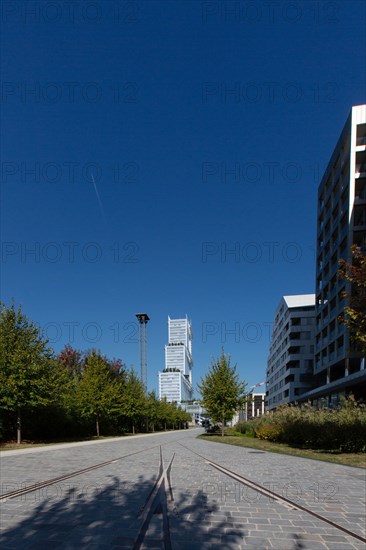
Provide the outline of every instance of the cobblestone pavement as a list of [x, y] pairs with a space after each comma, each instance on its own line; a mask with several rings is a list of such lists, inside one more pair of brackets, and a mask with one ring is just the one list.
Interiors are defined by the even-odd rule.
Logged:
[[[266, 488], [318, 513], [365, 537], [365, 470], [220, 444], [196, 439], [201, 430], [192, 430], [121, 438], [95, 443], [73, 444], [22, 451], [5, 451], [1, 457], [1, 489], [2, 493], [103, 462], [115, 459], [114, 463], [1, 503], [1, 549], [41, 550], [52, 548], [63, 550], [132, 548], [143, 522], [144, 506], [161, 474], [159, 470], [161, 455], [166, 466], [172, 461], [168, 474], [172, 490], [167, 492], [167, 507], [171, 545], [174, 550], [228, 549], [329, 550], [366, 549], [365, 544], [303, 511], [290, 508], [235, 481], [209, 464], [208, 460], [218, 463]], [[164, 512], [158, 508], [149, 520], [142, 548], [164, 548]]]

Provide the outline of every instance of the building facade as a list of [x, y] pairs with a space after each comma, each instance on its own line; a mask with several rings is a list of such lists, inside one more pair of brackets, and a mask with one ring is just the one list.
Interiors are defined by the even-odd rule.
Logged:
[[244, 404], [243, 408], [239, 410], [238, 415], [238, 421], [248, 421], [252, 419], [263, 415], [265, 410], [265, 401], [266, 393], [256, 393], [252, 392], [248, 394], [248, 401]]
[[266, 374], [266, 410], [272, 410], [283, 404], [297, 401], [302, 394], [307, 392], [312, 386], [314, 355], [315, 316], [315, 294], [308, 295], [284, 296], [276, 310]]
[[[277, 310], [267, 369], [266, 409], [270, 410], [285, 402], [309, 402], [318, 407], [330, 407], [338, 405], [342, 396], [352, 393], [357, 400], [366, 400], [366, 376], [365, 359], [351, 340], [349, 332], [342, 319], [351, 291], [351, 284], [339, 277], [339, 264], [340, 258], [352, 262], [351, 247], [355, 244], [366, 254], [366, 104], [352, 108], [323, 176], [318, 189], [317, 222], [316, 268], [315, 314], [313, 366], [310, 372], [311, 357], [305, 356], [306, 364], [296, 366], [299, 359], [292, 331], [295, 327], [291, 320], [292, 314], [285, 297]], [[303, 385], [298, 386], [297, 372]], [[306, 321], [300, 319], [300, 325]]]
[[159, 399], [165, 398], [170, 402], [191, 401], [193, 396], [192, 377], [192, 368], [193, 364], [192, 353], [192, 328], [191, 323], [187, 317], [182, 319], [172, 319], [168, 316], [168, 343], [165, 347], [165, 369], [159, 373]]
[[319, 186], [318, 193], [316, 275], [316, 327], [313, 390], [303, 397], [319, 405], [329, 406], [338, 404], [340, 396], [352, 392], [356, 398], [365, 397], [365, 386], [366, 379], [365, 360], [350, 341], [349, 332], [341, 320], [347, 301], [345, 294], [349, 295], [350, 287], [338, 274], [340, 258], [351, 262], [351, 247], [354, 243], [366, 252], [366, 105], [353, 107], [344, 127]]

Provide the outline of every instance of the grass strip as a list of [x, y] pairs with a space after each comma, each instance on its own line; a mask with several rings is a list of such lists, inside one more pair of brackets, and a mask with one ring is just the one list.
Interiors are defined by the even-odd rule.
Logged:
[[307, 449], [292, 447], [286, 444], [271, 442], [252, 437], [241, 435], [226, 435], [223, 437], [220, 435], [204, 434], [197, 437], [202, 440], [250, 448], [263, 451], [289, 455], [304, 458], [329, 462], [362, 468], [366, 468], [366, 453], [344, 453], [332, 451]]

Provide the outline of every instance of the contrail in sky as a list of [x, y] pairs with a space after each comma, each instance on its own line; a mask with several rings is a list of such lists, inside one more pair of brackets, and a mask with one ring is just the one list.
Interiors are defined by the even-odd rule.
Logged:
[[101, 201], [98, 190], [96, 184], [93, 174], [91, 174], [91, 176], [97, 199], [100, 209], [105, 224], [107, 224], [106, 218], [102, 202]]

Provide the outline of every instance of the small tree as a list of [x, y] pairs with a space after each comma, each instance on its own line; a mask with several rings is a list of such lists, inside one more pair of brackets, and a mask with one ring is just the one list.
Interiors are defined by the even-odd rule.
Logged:
[[21, 312], [21, 306], [16, 310], [14, 304], [9, 308], [1, 303], [0, 308], [0, 408], [16, 414], [17, 443], [20, 444], [22, 435], [21, 428], [22, 413], [37, 407], [48, 405], [53, 400], [54, 382], [54, 370], [53, 351], [48, 345], [48, 340], [44, 338], [40, 329]]
[[76, 412], [77, 410], [78, 386], [81, 379], [82, 379], [85, 362], [82, 352], [73, 348], [69, 345], [66, 345], [63, 350], [60, 351], [57, 358], [59, 377], [59, 404], [67, 414]]
[[144, 385], [133, 369], [131, 369], [127, 374], [125, 382], [123, 386], [122, 410], [122, 414], [130, 420], [133, 434], [135, 433], [136, 422], [144, 416], [146, 411], [146, 401]]
[[82, 416], [95, 419], [96, 431], [97, 436], [100, 437], [100, 424], [101, 418], [120, 412], [121, 402], [121, 386], [113, 376], [107, 359], [94, 350], [87, 356], [83, 370], [82, 377], [77, 386], [76, 395], [76, 406], [80, 411]]
[[170, 411], [170, 403], [168, 403], [167, 399], [168, 398], [164, 397], [159, 401], [158, 412], [158, 419], [162, 424], [164, 428], [164, 431], [168, 430], [167, 429], [167, 422], [169, 421]]
[[155, 431], [155, 425], [158, 419], [159, 411], [159, 401], [156, 395], [156, 394], [155, 390], [152, 390], [152, 391], [148, 393], [146, 401], [146, 410], [148, 421], [149, 422], [151, 423], [151, 427], [153, 432]]
[[340, 260], [340, 268], [339, 273], [340, 277], [351, 283], [351, 289], [349, 297], [349, 303], [344, 310], [345, 314], [341, 319], [349, 329], [352, 341], [357, 344], [361, 352], [366, 353], [366, 257], [357, 246], [352, 246], [352, 263], [349, 263], [344, 260]]
[[202, 395], [202, 403], [213, 421], [222, 423], [222, 436], [224, 436], [224, 431], [225, 423], [230, 420], [238, 409], [245, 401], [245, 391], [246, 383], [239, 380], [239, 376], [236, 372], [236, 366], [230, 367], [230, 358], [226, 356], [223, 351], [221, 357], [214, 361], [210, 368], [208, 373], [205, 378], [201, 378], [201, 382], [198, 386], [199, 393]]

